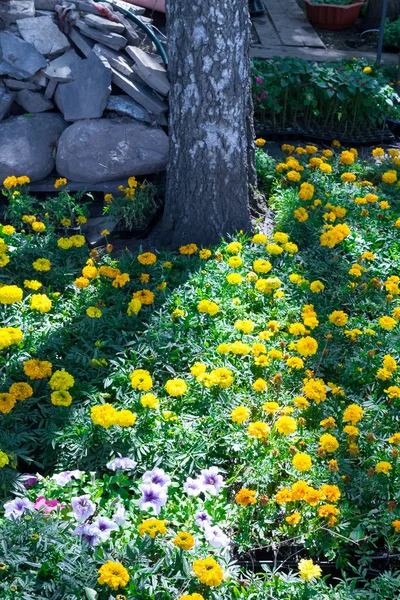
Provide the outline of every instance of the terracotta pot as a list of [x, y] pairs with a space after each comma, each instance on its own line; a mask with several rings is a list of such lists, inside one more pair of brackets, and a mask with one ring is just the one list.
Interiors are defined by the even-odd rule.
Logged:
[[165, 0], [126, 0], [127, 2], [150, 9], [150, 10], [154, 10], [165, 13]]
[[305, 0], [307, 17], [312, 24], [321, 29], [342, 30], [350, 27], [354, 25], [359, 16], [362, 5], [365, 3], [356, 1], [349, 5], [344, 6], [331, 4], [312, 4], [309, 0]]

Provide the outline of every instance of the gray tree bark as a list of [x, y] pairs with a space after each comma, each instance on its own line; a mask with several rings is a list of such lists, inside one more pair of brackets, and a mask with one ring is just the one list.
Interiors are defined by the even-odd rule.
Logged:
[[169, 98], [170, 110], [169, 124], [170, 154], [167, 175], [166, 203], [162, 227], [162, 245], [172, 247], [192, 242], [205, 246], [218, 242], [221, 237], [238, 230], [251, 231], [249, 200], [249, 189], [254, 180], [252, 155], [254, 143], [250, 94], [250, 62], [249, 58], [250, 30], [247, 0], [167, 0], [167, 32], [171, 89]]

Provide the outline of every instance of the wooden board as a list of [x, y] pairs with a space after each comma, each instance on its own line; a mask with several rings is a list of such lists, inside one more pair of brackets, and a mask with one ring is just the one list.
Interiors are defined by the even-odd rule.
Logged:
[[[365, 58], [372, 61], [376, 60], [376, 54], [372, 52], [342, 51], [338, 50], [313, 48], [306, 47], [272, 46], [271, 45], [259, 47], [254, 45], [250, 49], [250, 54], [251, 58], [262, 58], [269, 59], [275, 57], [288, 57], [301, 58], [312, 61], [321, 62], [323, 61], [328, 62], [348, 58]], [[381, 61], [389, 63], [398, 62], [398, 54], [384, 53]]]
[[[301, 46], [321, 48], [325, 48], [324, 44], [312, 26], [308, 21], [295, 0], [264, 0], [264, 4], [270, 16], [276, 30], [283, 45], [288, 46]], [[273, 45], [268, 43], [269, 46]]]
[[261, 47], [266, 43], [270, 46], [278, 46], [283, 45], [269, 18], [267, 14], [263, 15], [265, 16], [253, 18], [252, 22], [255, 29], [260, 42]]

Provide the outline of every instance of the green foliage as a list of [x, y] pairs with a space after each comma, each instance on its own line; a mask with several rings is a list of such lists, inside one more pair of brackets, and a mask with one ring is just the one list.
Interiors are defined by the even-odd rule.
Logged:
[[390, 22], [389, 19], [386, 19], [384, 35], [384, 45], [389, 46], [400, 47], [400, 16], [397, 20]]
[[258, 148], [256, 151], [256, 165], [258, 188], [266, 197], [268, 197], [272, 187], [274, 181], [276, 177], [275, 167], [277, 162], [271, 157], [262, 149]]
[[[145, 180], [142, 184], [134, 188], [127, 187], [124, 194], [111, 199], [109, 203], [105, 205], [103, 212], [119, 219], [121, 226], [129, 230], [140, 228], [144, 226], [146, 222], [157, 210], [157, 206], [155, 198], [157, 189], [153, 184]], [[131, 194], [134, 189], [134, 195]]]

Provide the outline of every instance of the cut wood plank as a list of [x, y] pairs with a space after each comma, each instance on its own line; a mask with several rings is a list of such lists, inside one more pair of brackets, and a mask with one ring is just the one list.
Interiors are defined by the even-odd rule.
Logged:
[[325, 48], [324, 44], [308, 21], [295, 0], [266, 0], [265, 5], [267, 10], [283, 44], [289, 46], [305, 46], [310, 47]]
[[[250, 48], [250, 54], [251, 58], [260, 58], [269, 59], [275, 57], [288, 57], [301, 58], [312, 61], [321, 62], [332, 62], [338, 60], [356, 58], [360, 59], [365, 58], [372, 61], [376, 60], [376, 54], [371, 52], [343, 51], [337, 50], [302, 47], [286, 46], [264, 46], [262, 47], [254, 46]], [[398, 54], [384, 53], [382, 57], [383, 62], [391, 63], [398, 61]]]
[[275, 46], [283, 45], [266, 13], [264, 16], [252, 19], [252, 22], [255, 29], [261, 45], [266, 43], [270, 46]]

